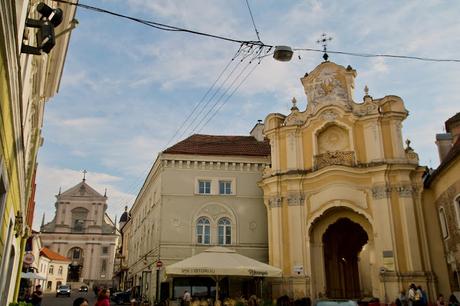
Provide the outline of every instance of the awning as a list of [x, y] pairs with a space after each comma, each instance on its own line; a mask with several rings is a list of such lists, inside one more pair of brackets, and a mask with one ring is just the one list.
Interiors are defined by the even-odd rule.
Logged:
[[31, 272], [25, 272], [27, 273], [21, 272], [21, 278], [27, 279], [31, 279], [46, 280], [46, 277], [44, 277], [38, 274]]
[[166, 274], [169, 276], [183, 276], [187, 275], [194, 276], [232, 276], [267, 277], [281, 277], [282, 273], [281, 269], [269, 265], [239, 254], [235, 251], [224, 247], [212, 247], [199, 254], [170, 265], [166, 267]]
[[199, 254], [193, 256], [171, 265], [167, 266], [165, 271], [168, 276], [208, 276], [213, 278], [216, 282], [216, 300], [218, 299], [219, 289], [218, 291], [219, 280], [226, 276], [261, 277], [282, 277], [282, 270], [278, 268], [269, 265], [239, 254], [235, 251], [222, 247], [212, 247]]

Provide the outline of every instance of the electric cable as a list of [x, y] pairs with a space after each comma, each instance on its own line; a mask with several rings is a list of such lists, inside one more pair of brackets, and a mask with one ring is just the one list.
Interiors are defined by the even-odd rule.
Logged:
[[261, 41], [258, 30], [257, 29], [253, 16], [252, 11], [249, 4], [248, 0], [246, 0], [246, 2], [250, 15], [254, 28], [256, 35], [258, 39], [258, 41]]
[[260, 62], [255, 65], [254, 66], [252, 70], [243, 78], [239, 84], [233, 91], [224, 101], [216, 110], [212, 115], [205, 123], [200, 129], [198, 132], [200, 133], [205, 126], [211, 121], [220, 110], [229, 100], [241, 86], [254, 71], [260, 64]]
[[240, 47], [235, 54], [220, 73], [216, 79], [211, 86], [202, 97], [196, 104], [193, 109], [177, 129], [165, 146], [166, 149], [171, 142], [172, 142], [179, 132], [185, 125], [186, 123], [195, 112], [200, 104], [205, 100], [208, 95], [213, 89], [222, 76], [235, 59], [240, 53], [243, 45], [240, 45]]

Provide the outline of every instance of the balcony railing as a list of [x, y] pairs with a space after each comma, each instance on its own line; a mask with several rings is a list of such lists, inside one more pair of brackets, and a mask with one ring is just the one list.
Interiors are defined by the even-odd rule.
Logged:
[[332, 152], [328, 152], [320, 154], [315, 156], [315, 167], [316, 169], [320, 169], [324, 167], [332, 165], [336, 165], [353, 166], [354, 164], [354, 152], [352, 151], [330, 151]]

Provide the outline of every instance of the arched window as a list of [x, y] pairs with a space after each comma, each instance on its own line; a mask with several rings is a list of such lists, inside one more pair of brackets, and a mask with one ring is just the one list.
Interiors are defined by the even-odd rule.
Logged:
[[197, 243], [200, 244], [210, 244], [210, 222], [207, 218], [203, 217], [202, 217], [198, 219], [196, 227], [196, 233]]
[[445, 240], [448, 236], [449, 235], [448, 232], [447, 222], [445, 214], [444, 208], [441, 207], [439, 210], [439, 215], [441, 227], [442, 235], [442, 236]]
[[78, 247], [73, 247], [75, 248], [71, 248], [68, 252], [68, 258], [75, 262], [79, 262], [83, 261], [83, 251], [82, 249]]
[[231, 244], [231, 223], [229, 219], [227, 218], [221, 218], [218, 222], [218, 244], [221, 245], [227, 245]]

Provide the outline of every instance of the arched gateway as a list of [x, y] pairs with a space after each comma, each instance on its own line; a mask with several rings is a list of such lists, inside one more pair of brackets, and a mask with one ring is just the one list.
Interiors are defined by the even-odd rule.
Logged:
[[[300, 79], [308, 99], [307, 108], [299, 109], [295, 99], [289, 114], [271, 113], [265, 119], [263, 132], [271, 145], [271, 166], [265, 169], [259, 185], [263, 190], [267, 214], [270, 264], [282, 268], [284, 276], [273, 284], [274, 296], [288, 295], [295, 299], [307, 296], [314, 299], [326, 296], [333, 298], [357, 298], [367, 296], [377, 297], [383, 302], [390, 302], [412, 282], [426, 289], [431, 302], [437, 293], [437, 279], [445, 278], [441, 240], [432, 239], [440, 236], [438, 225], [431, 221], [431, 207], [421, 205], [422, 176], [425, 169], [419, 166], [417, 154], [409, 147], [403, 147], [402, 124], [408, 113], [401, 98], [391, 95], [376, 99], [369, 95], [368, 89], [355, 101], [353, 95], [356, 72], [351, 66], [345, 67], [326, 60]], [[438, 287], [444, 291], [449, 289]]]
[[331, 224], [324, 234], [322, 239], [324, 248], [324, 258], [326, 282], [326, 296], [333, 298], [360, 298], [363, 294], [360, 288], [359, 257], [362, 249], [368, 241], [368, 235], [359, 224], [353, 222], [347, 218], [342, 218]]

